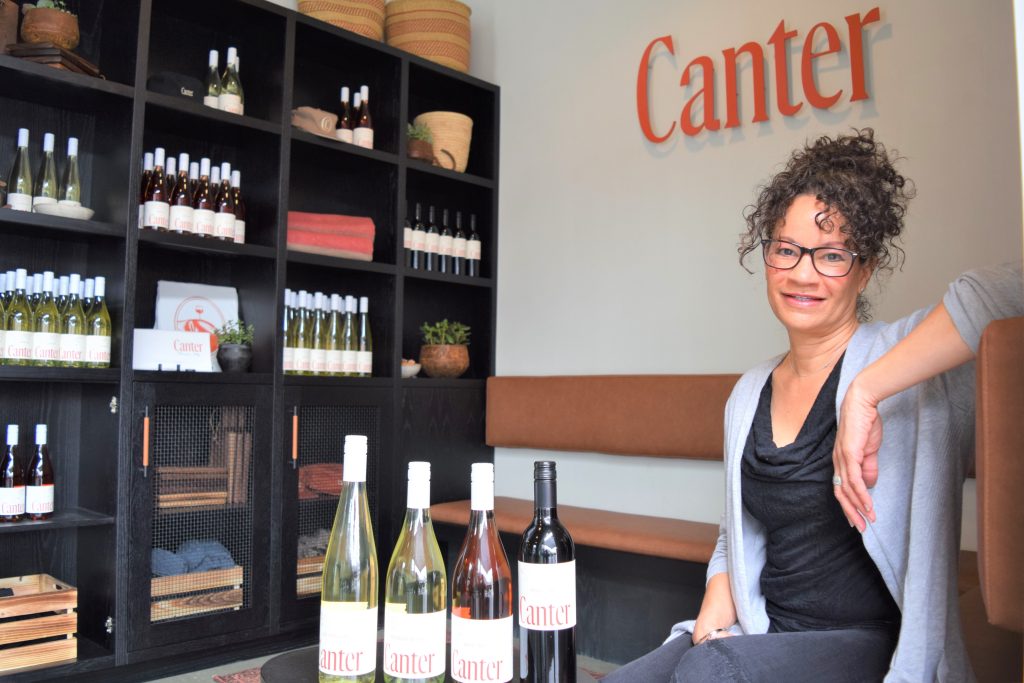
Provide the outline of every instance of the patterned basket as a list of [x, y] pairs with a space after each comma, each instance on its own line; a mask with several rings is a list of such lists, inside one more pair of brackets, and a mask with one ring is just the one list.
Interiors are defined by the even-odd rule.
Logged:
[[469, 71], [471, 37], [470, 20], [471, 8], [457, 0], [391, 0], [386, 7], [386, 32], [388, 44], [437, 63], [465, 73]]
[[383, 41], [384, 34], [385, 4], [384, 0], [298, 0], [299, 12], [377, 41]]
[[464, 114], [453, 112], [436, 111], [423, 113], [414, 118], [414, 124], [425, 124], [431, 131], [433, 138], [433, 151], [436, 158], [441, 167], [460, 172], [465, 172], [468, 162], [472, 131], [473, 120]]

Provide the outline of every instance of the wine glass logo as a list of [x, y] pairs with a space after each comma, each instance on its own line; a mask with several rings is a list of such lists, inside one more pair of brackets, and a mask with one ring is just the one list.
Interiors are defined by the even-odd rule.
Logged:
[[225, 316], [215, 303], [204, 297], [188, 297], [179, 303], [174, 316], [174, 325], [177, 330], [189, 332], [203, 332], [213, 335], [217, 329], [225, 323]]

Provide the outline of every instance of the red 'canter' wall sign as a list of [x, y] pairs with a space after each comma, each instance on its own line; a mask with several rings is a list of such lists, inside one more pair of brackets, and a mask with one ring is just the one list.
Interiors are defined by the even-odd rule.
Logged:
[[[690, 61], [682, 72], [680, 87], [688, 87], [696, 70], [700, 69], [702, 86], [683, 106], [678, 122], [680, 131], [687, 136], [694, 136], [704, 131], [719, 131], [723, 123], [716, 115], [714, 63], [710, 57], [702, 55]], [[752, 123], [768, 121], [768, 113], [765, 92], [765, 49], [758, 43], [750, 41], [737, 48], [727, 48], [722, 52], [725, 63], [726, 116], [724, 128], [739, 127], [737, 70], [739, 55], [744, 52], [752, 62], [753, 91], [754, 95]], [[844, 48], [838, 29], [829, 22], [820, 22], [812, 27], [804, 37], [800, 67], [800, 83], [807, 102], [814, 108], [827, 109], [836, 104], [844, 94], [844, 88], [829, 94], [819, 92], [814, 76], [814, 59], [837, 53]], [[671, 35], [654, 38], [647, 46], [641, 58], [637, 79], [637, 112], [640, 126], [645, 138], [654, 143], [662, 143], [669, 139], [677, 127], [674, 120], [666, 131], [655, 131], [650, 120], [650, 97], [648, 82], [651, 61], [657, 49], [664, 49], [675, 56], [675, 46]], [[864, 14], [852, 14], [845, 17], [850, 71], [850, 102], [869, 98], [865, 76], [863, 31], [868, 25], [880, 21], [880, 9], [876, 7]], [[796, 29], [787, 30], [782, 19], [766, 42], [774, 49], [774, 67], [776, 102], [777, 110], [784, 116], [795, 116], [803, 106], [794, 83], [794, 101], [790, 101], [790, 92], [787, 54], [790, 40], [797, 38], [799, 33]], [[819, 31], [825, 37], [826, 47], [819, 52], [813, 48]], [[698, 102], [701, 106], [696, 121], [694, 111]]]

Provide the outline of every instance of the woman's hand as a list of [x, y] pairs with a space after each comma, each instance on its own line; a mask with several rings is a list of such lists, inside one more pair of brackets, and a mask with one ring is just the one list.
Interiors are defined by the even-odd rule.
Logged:
[[717, 629], [729, 629], [736, 621], [735, 607], [732, 600], [728, 574], [724, 571], [711, 577], [707, 584], [704, 597], [699, 614], [696, 620], [692, 637], [693, 645], [699, 645], [709, 637], [714, 638], [731, 636], [733, 634]]
[[877, 409], [879, 400], [862, 388], [856, 379], [851, 384], [842, 402], [833, 455], [834, 472], [841, 479], [841, 484], [834, 487], [835, 495], [849, 522], [862, 533], [866, 527], [864, 516], [874, 522], [876, 518], [868, 488], [876, 485], [878, 477], [878, 453], [882, 440], [882, 422]]

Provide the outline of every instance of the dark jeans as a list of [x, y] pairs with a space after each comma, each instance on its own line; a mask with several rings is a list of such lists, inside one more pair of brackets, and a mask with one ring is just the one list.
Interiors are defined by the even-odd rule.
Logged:
[[885, 630], [850, 629], [846, 630], [792, 632], [728, 637], [711, 640], [694, 647], [689, 636], [684, 634], [644, 656], [625, 665], [603, 679], [602, 683], [679, 683], [725, 681], [748, 683], [804, 683], [864, 683], [883, 680], [897, 641]]

